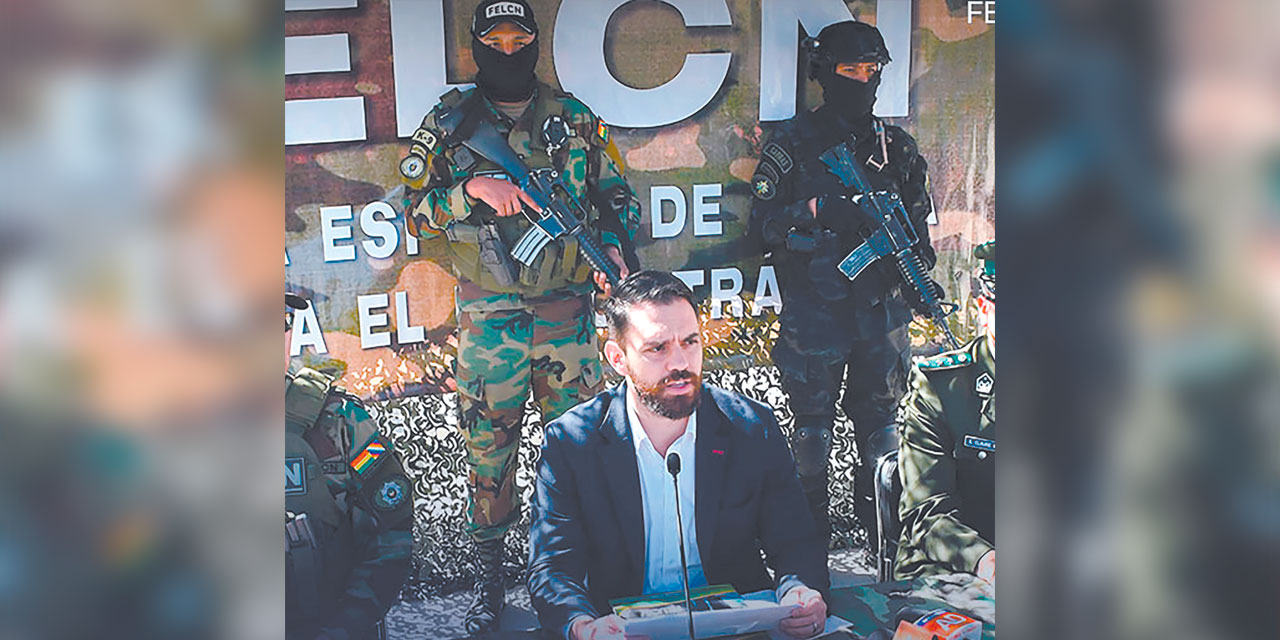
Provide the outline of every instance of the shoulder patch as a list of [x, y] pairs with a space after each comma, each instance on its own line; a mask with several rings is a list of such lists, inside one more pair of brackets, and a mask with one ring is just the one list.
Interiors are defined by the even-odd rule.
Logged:
[[916, 363], [919, 368], [924, 371], [948, 369], [962, 367], [973, 363], [973, 357], [966, 351], [951, 351], [942, 353], [929, 357], [920, 357], [916, 358]]
[[285, 462], [285, 470], [286, 480], [285, 495], [299, 495], [307, 493], [307, 489], [304, 457], [286, 457]]
[[994, 381], [991, 375], [987, 372], [983, 372], [977, 379], [975, 382], [975, 390], [978, 395], [983, 396], [989, 396], [993, 388]]
[[766, 201], [770, 200], [777, 194], [776, 185], [772, 179], [762, 173], [758, 173], [753, 177], [752, 184], [753, 193], [757, 199]]
[[782, 175], [772, 162], [763, 160], [758, 162], [755, 171], [756, 174], [761, 174], [769, 178], [776, 183], [782, 180]]
[[390, 446], [385, 442], [380, 434], [375, 433], [357, 454], [353, 456], [349, 464], [354, 471], [362, 477], [368, 475], [381, 464], [384, 459], [390, 455]]
[[373, 496], [373, 506], [380, 511], [393, 511], [405, 503], [410, 494], [410, 487], [406, 478], [402, 475], [397, 474], [383, 481]]
[[775, 163], [780, 170], [784, 173], [789, 173], [794, 166], [794, 162], [790, 156], [781, 146], [776, 143], [770, 142], [763, 148], [762, 155]]
[[438, 153], [441, 139], [439, 132], [425, 123], [414, 132], [411, 138], [412, 145], [421, 148], [420, 155], [426, 156], [429, 153]]

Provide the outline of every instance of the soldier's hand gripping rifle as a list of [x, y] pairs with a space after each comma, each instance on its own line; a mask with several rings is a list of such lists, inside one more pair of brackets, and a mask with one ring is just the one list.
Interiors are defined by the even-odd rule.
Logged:
[[[600, 243], [586, 226], [587, 211], [573, 195], [561, 172], [553, 168], [531, 169], [516, 155], [507, 142], [489, 122], [485, 121], [477, 126], [475, 132], [462, 144], [503, 168], [513, 181], [533, 199], [541, 209], [540, 213], [522, 209], [532, 226], [521, 238], [511, 252], [512, 258], [530, 267], [538, 255], [549, 242], [567, 235], [575, 239], [582, 253], [595, 270], [603, 272], [613, 288], [619, 286], [620, 276], [618, 267], [606, 254]], [[556, 151], [551, 144], [549, 140], [549, 153]]]
[[851, 280], [880, 258], [893, 259], [905, 282], [919, 298], [928, 315], [942, 330], [951, 348], [958, 348], [959, 344], [946, 323], [946, 318], [954, 309], [954, 305], [945, 304], [939, 299], [937, 286], [927, 274], [925, 266], [913, 247], [919, 242], [919, 237], [899, 195], [891, 191], [872, 191], [860, 169], [847, 142], [843, 142], [822, 153], [820, 159], [845, 187], [857, 190], [863, 195], [858, 204], [882, 222], [864, 242], [853, 250], [839, 263], [838, 269]]

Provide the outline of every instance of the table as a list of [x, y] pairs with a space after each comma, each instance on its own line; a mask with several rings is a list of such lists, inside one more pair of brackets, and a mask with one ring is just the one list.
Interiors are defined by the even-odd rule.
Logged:
[[[908, 581], [895, 581], [832, 589], [828, 610], [829, 614], [850, 621], [855, 636], [862, 637], [882, 628], [892, 631], [896, 626], [896, 615], [905, 607], [945, 608], [962, 613], [983, 621], [983, 640], [995, 640], [995, 610], [994, 591], [988, 583], [969, 574], [950, 574], [919, 578]], [[540, 631], [500, 631], [471, 637], [466, 640], [544, 640]]]
[[995, 640], [995, 611], [994, 590], [990, 584], [969, 574], [950, 574], [918, 578], [913, 580], [877, 583], [833, 589], [829, 603], [829, 613], [849, 621], [855, 634], [860, 637], [882, 628], [892, 631], [896, 626], [896, 616], [904, 607], [947, 608], [983, 621], [983, 640]]

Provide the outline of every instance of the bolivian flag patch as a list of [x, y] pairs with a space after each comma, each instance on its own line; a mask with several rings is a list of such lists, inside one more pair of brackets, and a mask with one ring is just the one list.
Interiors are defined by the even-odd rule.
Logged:
[[389, 455], [389, 446], [384, 442], [379, 434], [375, 434], [369, 441], [351, 460], [349, 465], [359, 475], [365, 475], [377, 467], [385, 456]]
[[602, 144], [608, 144], [609, 140], [609, 130], [607, 125], [601, 120], [597, 122], [596, 133], [597, 139], [598, 137]]

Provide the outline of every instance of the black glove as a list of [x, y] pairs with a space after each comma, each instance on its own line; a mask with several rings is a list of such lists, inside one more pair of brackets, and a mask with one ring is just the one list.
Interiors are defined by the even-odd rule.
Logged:
[[[864, 237], [863, 230], [869, 232], [875, 229], [878, 222], [875, 216], [845, 196], [828, 196], [822, 200], [822, 204], [817, 213], [817, 224], [834, 232], [842, 238], [849, 240]], [[848, 247], [851, 251], [853, 246]]]
[[[923, 296], [912, 287], [904, 283], [903, 290], [904, 297], [911, 309], [917, 314], [923, 316], [929, 316], [931, 312], [929, 307], [925, 302]], [[942, 300], [945, 296], [945, 292], [942, 286], [931, 278], [927, 278], [927, 286], [931, 287], [936, 300]]]

